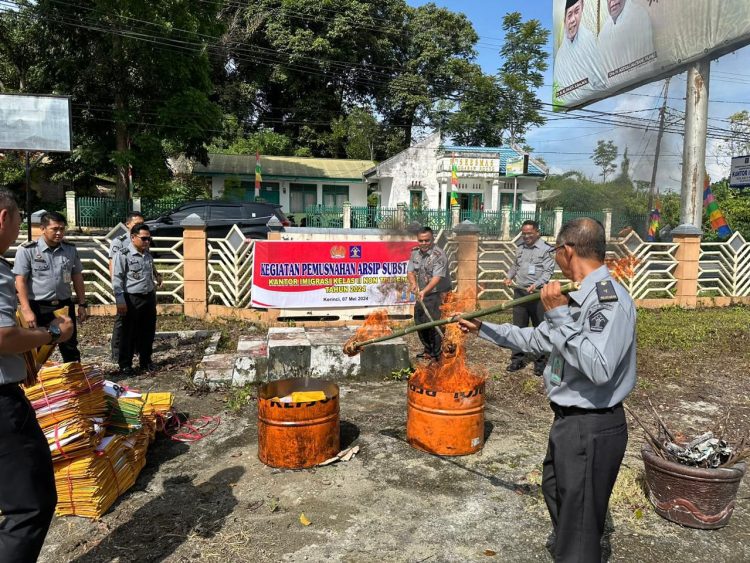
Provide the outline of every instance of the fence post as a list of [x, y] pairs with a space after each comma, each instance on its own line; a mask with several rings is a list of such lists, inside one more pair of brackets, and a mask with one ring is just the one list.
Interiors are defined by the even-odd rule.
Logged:
[[202, 318], [207, 317], [207, 253], [206, 228], [205, 222], [195, 214], [191, 214], [179, 223], [183, 228], [183, 267], [184, 289], [184, 314], [189, 317]]
[[674, 256], [678, 262], [675, 272], [675, 276], [677, 280], [676, 289], [676, 305], [685, 308], [695, 308], [697, 304], [700, 247], [701, 235], [687, 234], [673, 234], [673, 242], [679, 245]]
[[458, 249], [457, 254], [458, 258], [456, 287], [456, 291], [467, 299], [467, 306], [470, 311], [477, 306], [478, 270], [479, 236], [480, 231], [479, 226], [469, 221], [465, 221], [456, 225], [453, 230], [457, 237]]
[[510, 240], [511, 207], [506, 205], [502, 207], [502, 235], [501, 240]]
[[397, 204], [396, 221], [396, 228], [400, 229], [404, 229], [406, 227], [407, 209], [407, 204], [402, 202]]
[[562, 227], [563, 223], [563, 213], [564, 211], [562, 207], [558, 207], [554, 209], [555, 215], [554, 228], [554, 232], [553, 236], [556, 238]]
[[342, 225], [344, 229], [351, 229], [351, 204], [348, 200], [343, 203], [343, 225]]
[[460, 224], [460, 206], [458, 205], [452, 205], [451, 208], [451, 223], [454, 227]]
[[142, 212], [141, 197], [139, 196], [134, 196], [132, 199], [132, 211]]
[[66, 203], [66, 215], [67, 223], [69, 227], [77, 227], [76, 206], [76, 195], [75, 191], [65, 191]]
[[612, 227], [612, 209], [604, 209], [604, 224], [603, 224], [605, 231], [605, 236], [607, 243], [611, 239]]

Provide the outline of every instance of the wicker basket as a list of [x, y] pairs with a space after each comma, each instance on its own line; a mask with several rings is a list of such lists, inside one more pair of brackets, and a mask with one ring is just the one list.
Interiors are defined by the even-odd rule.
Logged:
[[730, 468], [712, 469], [692, 467], [668, 461], [654, 454], [650, 446], [644, 445], [641, 452], [645, 467], [645, 473], [649, 491], [649, 497], [655, 508], [656, 512], [666, 519], [691, 528], [708, 529], [721, 528], [727, 524], [734, 510], [736, 494], [746, 470], [746, 463], [738, 463]]

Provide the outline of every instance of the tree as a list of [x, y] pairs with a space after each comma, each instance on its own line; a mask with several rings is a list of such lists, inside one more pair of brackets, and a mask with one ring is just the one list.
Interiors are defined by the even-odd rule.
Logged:
[[67, 158], [56, 158], [52, 170], [58, 174], [72, 173], [92, 177], [98, 174], [115, 175], [118, 197], [127, 198], [128, 172], [132, 168], [136, 182], [162, 182], [170, 177], [164, 162], [169, 155], [181, 152], [205, 161], [205, 145], [220, 127], [221, 116], [217, 106], [208, 99], [212, 89], [209, 71], [209, 59], [202, 37], [220, 32], [214, 3], [187, 3], [170, 0], [155, 0], [145, 3], [138, 0], [97, 0], [80, 4], [39, 0], [29, 7], [40, 28], [35, 40], [41, 53], [34, 90], [71, 94], [76, 151]]
[[742, 156], [750, 154], [750, 112], [743, 110], [729, 116], [731, 138], [719, 144], [716, 151], [716, 155], [719, 161], [723, 163], [735, 156]]
[[592, 157], [594, 163], [601, 168], [603, 181], [606, 183], [607, 175], [613, 172], [617, 169], [617, 165], [615, 163], [618, 153], [618, 149], [611, 140], [606, 142], [602, 140], [597, 140], [597, 146], [594, 150]]

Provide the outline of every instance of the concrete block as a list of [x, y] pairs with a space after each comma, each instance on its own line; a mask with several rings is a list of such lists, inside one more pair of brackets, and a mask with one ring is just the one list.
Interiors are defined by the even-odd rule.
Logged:
[[306, 332], [310, 345], [310, 376], [327, 379], [338, 379], [360, 375], [360, 355], [350, 357], [343, 353], [343, 344], [354, 334], [348, 327], [338, 327], [336, 328], [308, 328]]
[[403, 338], [396, 338], [384, 342], [371, 345], [364, 348], [359, 355], [360, 357], [360, 372], [363, 377], [378, 377], [378, 378], [390, 376], [393, 371], [397, 371], [411, 366], [407, 346]]
[[235, 354], [213, 354], [204, 356], [195, 373], [194, 378], [195, 385], [203, 387], [205, 386], [212, 390], [231, 385], [235, 366]]
[[264, 381], [267, 377], [268, 365], [268, 347], [267, 342], [263, 339], [241, 336], [238, 342], [237, 353], [232, 380], [232, 386], [243, 386], [249, 383]]
[[310, 344], [303, 327], [272, 327], [268, 333], [268, 379], [270, 380], [304, 376], [309, 374], [310, 364]]

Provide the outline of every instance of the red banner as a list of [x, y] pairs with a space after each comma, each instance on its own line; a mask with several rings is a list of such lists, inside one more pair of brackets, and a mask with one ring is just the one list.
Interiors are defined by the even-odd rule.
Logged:
[[254, 249], [251, 306], [267, 308], [310, 308], [379, 306], [413, 303], [413, 297], [408, 290], [407, 265], [414, 242], [338, 242], [256, 241]]

